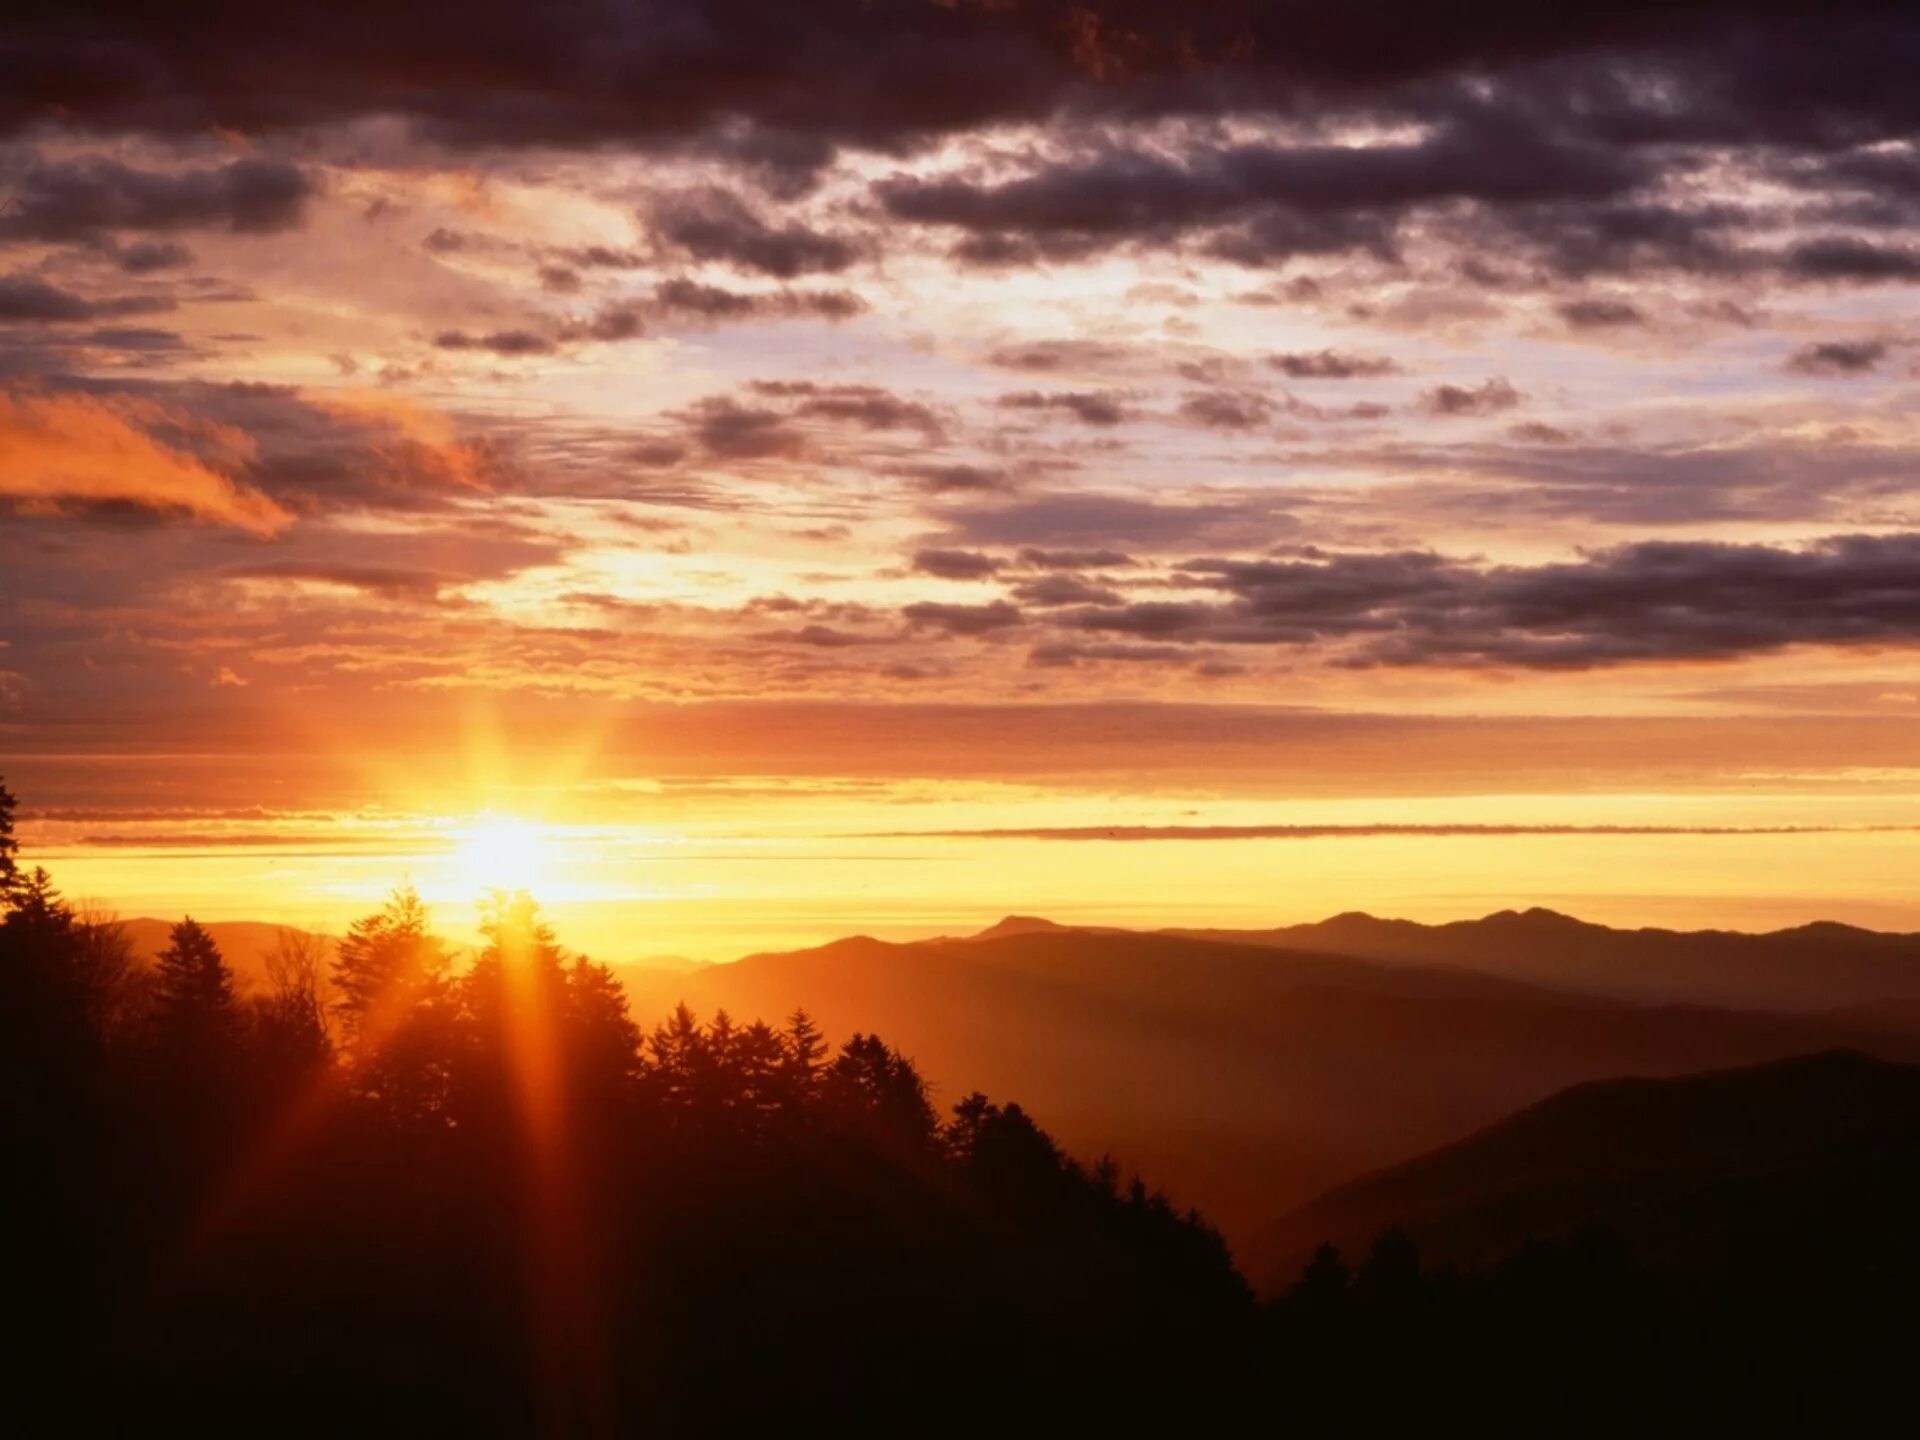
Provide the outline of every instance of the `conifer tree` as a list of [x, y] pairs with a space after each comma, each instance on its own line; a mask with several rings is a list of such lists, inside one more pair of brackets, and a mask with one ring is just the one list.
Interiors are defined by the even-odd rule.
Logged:
[[4, 909], [13, 896], [19, 883], [17, 863], [17, 841], [14, 834], [14, 815], [17, 805], [16, 799], [0, 779], [0, 909]]
[[336, 1007], [349, 1043], [362, 1040], [370, 1018], [389, 1011], [396, 1021], [421, 1000], [432, 998], [441, 983], [448, 959], [443, 946], [431, 932], [428, 909], [411, 886], [396, 890], [382, 909], [353, 923], [339, 946], [334, 966], [334, 983], [339, 996]]
[[238, 1031], [238, 1012], [234, 995], [232, 974], [211, 934], [189, 916], [171, 928], [168, 946], [158, 955], [155, 991], [156, 1019], [162, 1029], [184, 1040], [214, 1041], [232, 1038]]

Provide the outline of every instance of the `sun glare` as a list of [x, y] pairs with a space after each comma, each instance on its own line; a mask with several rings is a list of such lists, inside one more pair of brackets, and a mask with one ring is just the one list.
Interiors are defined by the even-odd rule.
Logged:
[[551, 879], [551, 845], [548, 837], [540, 828], [524, 820], [508, 817], [486, 817], [476, 820], [463, 831], [453, 856], [453, 869], [460, 885], [477, 890], [504, 889], [542, 891]]

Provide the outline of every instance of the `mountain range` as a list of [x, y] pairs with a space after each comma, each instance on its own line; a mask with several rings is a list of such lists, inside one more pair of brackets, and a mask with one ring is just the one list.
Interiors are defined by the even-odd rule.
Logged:
[[[831, 1037], [875, 1031], [916, 1059], [944, 1109], [973, 1087], [1029, 1105], [1073, 1153], [1112, 1156], [1220, 1223], [1252, 1269], [1272, 1274], [1296, 1257], [1294, 1216], [1334, 1186], [1453, 1142], [1575, 1085], [1739, 1067], [1843, 1047], [1895, 1061], [1920, 1060], [1920, 939], [1822, 923], [1769, 934], [1615, 930], [1539, 909], [1431, 926], [1354, 914], [1277, 930], [1154, 932], [1068, 927], [1016, 915], [972, 936], [894, 943], [863, 937], [712, 965], [634, 963], [617, 966], [637, 1020], [650, 1027], [683, 1001], [699, 1013], [776, 1020], [805, 1007]], [[209, 927], [246, 983], [260, 976], [279, 927], [222, 921]], [[166, 941], [163, 921], [127, 921], [136, 954], [148, 960]]]

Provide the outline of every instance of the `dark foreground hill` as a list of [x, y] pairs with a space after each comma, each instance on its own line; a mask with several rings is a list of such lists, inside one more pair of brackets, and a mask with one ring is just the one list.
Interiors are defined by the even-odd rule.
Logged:
[[623, 971], [638, 1016], [659, 1016], [683, 998], [701, 1012], [780, 1016], [803, 1004], [833, 1033], [880, 1028], [950, 1097], [959, 1076], [992, 1092], [1021, 1095], [1077, 1154], [1111, 1152], [1154, 1175], [1184, 1202], [1199, 1205], [1236, 1240], [1339, 1181], [1423, 1151], [1578, 1082], [1623, 1074], [1676, 1074], [1849, 1045], [1893, 1058], [1920, 1058], [1920, 1039], [1873, 1025], [1868, 1017], [1749, 1013], [1581, 996], [1447, 966], [1421, 966], [1161, 935], [1065, 930], [1025, 923], [973, 940], [891, 944], [864, 938], [676, 974]]
[[1716, 1267], [1758, 1246], [1782, 1267], [1862, 1269], [1885, 1263], [1890, 1241], [1920, 1248], [1920, 1233], [1908, 1234], [1908, 1219], [1920, 1205], [1920, 1066], [1891, 1064], [1850, 1051], [1833, 1052], [1670, 1079], [1616, 1079], [1576, 1086], [1442, 1149], [1337, 1188], [1261, 1233], [1245, 1258], [1269, 1288], [1294, 1280], [1322, 1241], [1357, 1254], [1389, 1227], [1401, 1227], [1429, 1260], [1478, 1268], [1508, 1258], [1531, 1241], [1563, 1239], [1585, 1225], [1604, 1225], [1646, 1263], [1680, 1267]]
[[1298, 1366], [1306, 1413], [1338, 1434], [1410, 1433], [1459, 1427], [1485, 1434], [1701, 1435], [1869, 1433], [1900, 1413], [1920, 1323], [1912, 1298], [1920, 1281], [1920, 1070], [1838, 1052], [1676, 1079], [1610, 1081], [1576, 1088], [1436, 1153], [1342, 1188], [1284, 1222], [1271, 1238], [1294, 1256], [1293, 1282], [1268, 1310], [1272, 1346]]
[[1612, 928], [1537, 908], [1497, 912], [1478, 919], [1430, 925], [1351, 912], [1315, 923], [1265, 930], [1205, 930], [1169, 932], [1228, 942], [1351, 956], [1398, 964], [1458, 966], [1533, 984], [1649, 1002], [1806, 1011], [1889, 1000], [1920, 1000], [1920, 934], [1884, 933], [1826, 921], [1765, 933]]

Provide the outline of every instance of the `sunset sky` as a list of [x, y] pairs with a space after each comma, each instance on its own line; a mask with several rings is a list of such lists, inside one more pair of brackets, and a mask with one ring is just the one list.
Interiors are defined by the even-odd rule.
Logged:
[[0, 36], [0, 774], [22, 799], [23, 845], [66, 889], [123, 911], [335, 925], [412, 880], [459, 931], [481, 884], [531, 881], [571, 942], [612, 960], [976, 928], [1009, 911], [1139, 925], [1289, 923], [1355, 907], [1431, 920], [1541, 903], [1613, 923], [1776, 927], [1821, 917], [1920, 930], [1920, 26], [1906, 5], [1146, 3], [1038, 0], [591, 0], [550, 7], [452, 5], [21, 7]]

